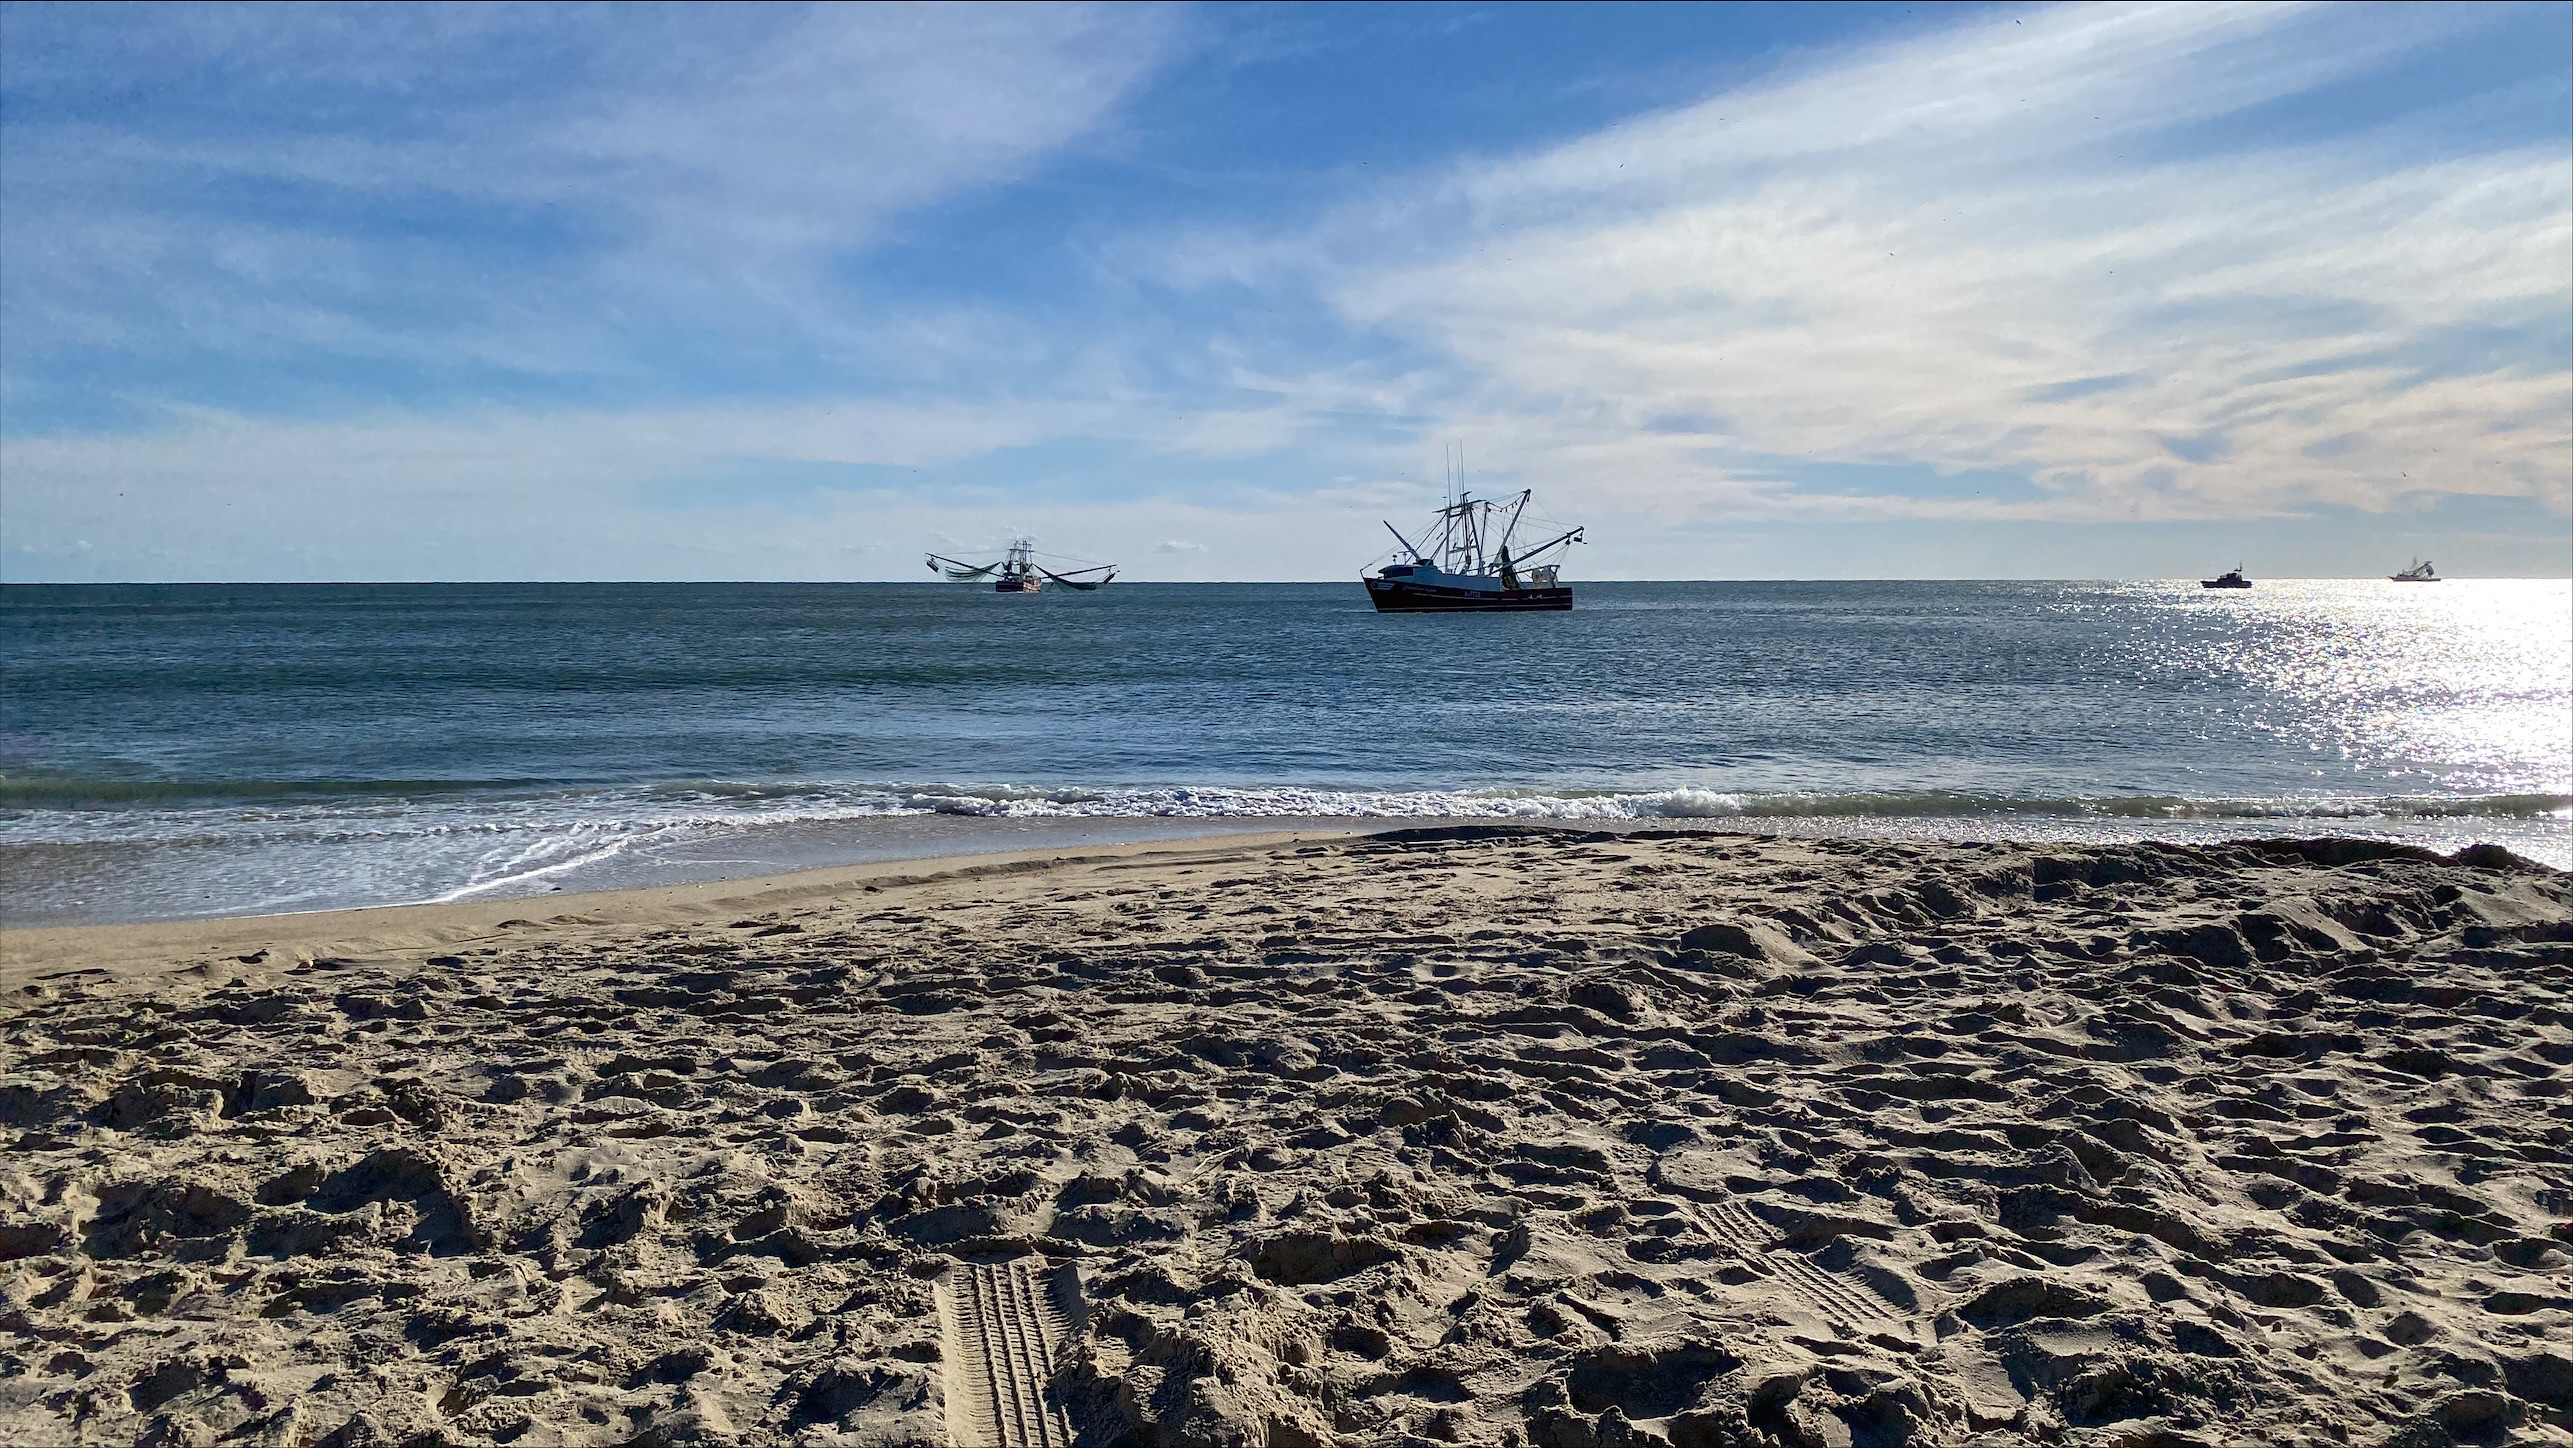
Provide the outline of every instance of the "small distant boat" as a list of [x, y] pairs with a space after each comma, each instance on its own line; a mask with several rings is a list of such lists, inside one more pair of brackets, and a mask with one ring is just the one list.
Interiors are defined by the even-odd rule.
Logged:
[[2245, 575], [2241, 564], [2237, 564], [2235, 568], [2214, 579], [2201, 580], [2201, 587], [2209, 589], [2251, 589], [2253, 584]]
[[2429, 560], [2416, 560], [2410, 568], [2390, 576], [2392, 581], [2422, 583], [2442, 581]]
[[1003, 559], [987, 564], [976, 564], [931, 553], [926, 555], [929, 570], [957, 582], [991, 581], [995, 593], [1037, 593], [1050, 582], [1075, 591], [1094, 591], [1115, 580], [1117, 565], [1095, 565], [1058, 572], [1037, 564], [1031, 538], [1019, 538], [1010, 544]]

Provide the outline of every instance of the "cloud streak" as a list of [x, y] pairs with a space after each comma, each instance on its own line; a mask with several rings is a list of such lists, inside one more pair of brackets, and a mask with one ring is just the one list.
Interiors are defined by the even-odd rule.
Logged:
[[[2376, 26], [2291, 10], [2189, 6], [2013, 13], [1779, 85], [1719, 97], [1540, 154], [1462, 169], [1424, 201], [1391, 195], [1341, 214], [1316, 240], [1317, 263], [1264, 243], [1198, 269], [1242, 276], [1300, 263], [1340, 315], [1447, 360], [1445, 422], [1532, 477], [1615, 504], [1693, 516], [1974, 516], [2097, 520], [2276, 516], [2323, 504], [2382, 511], [2423, 495], [2497, 495], [2567, 508], [2566, 316], [2573, 303], [2573, 197], [2557, 147], [2463, 157], [2408, 157], [2384, 134], [2284, 149], [2168, 155], [2163, 136], [2366, 68], [2413, 39], [2423, 11]], [[1935, 474], [2002, 469], [2035, 484], [2023, 500], [1808, 493], [1788, 460], [1911, 465]]]
[[[645, 7], [618, 9], [151, 8], [49, 14], [8, 47], [6, 303], [12, 323], [8, 362], [22, 381], [102, 349], [182, 360], [213, 350], [271, 361], [337, 356], [400, 369], [412, 389], [494, 394], [532, 377], [700, 387], [720, 367], [792, 368], [864, 353], [900, 329], [900, 309], [849, 288], [838, 270], [907, 215], [1017, 180], [1094, 129], [1176, 52], [1178, 27], [1151, 8], [991, 6]], [[96, 103], [122, 87], [177, 96], [129, 106]]]

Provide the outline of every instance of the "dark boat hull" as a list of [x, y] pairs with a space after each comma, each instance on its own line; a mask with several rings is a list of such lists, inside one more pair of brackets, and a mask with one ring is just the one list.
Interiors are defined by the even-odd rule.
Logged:
[[1573, 607], [1573, 590], [1568, 586], [1492, 591], [1467, 589], [1370, 578], [1363, 580], [1377, 612], [1400, 612], [1566, 611]]
[[2201, 580], [2201, 588], [2214, 589], [2249, 589], [2254, 586], [2249, 581], [2217, 579], [2217, 580]]

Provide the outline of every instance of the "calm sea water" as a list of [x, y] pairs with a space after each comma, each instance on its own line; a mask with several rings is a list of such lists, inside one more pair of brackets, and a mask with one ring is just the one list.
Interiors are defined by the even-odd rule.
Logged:
[[2454, 844], [2485, 838], [2573, 867], [2573, 596], [2563, 582], [2265, 582], [2247, 595], [2174, 584], [1999, 583], [1587, 584], [1569, 615], [1379, 617], [1355, 585], [1138, 586], [1024, 598], [940, 585], [229, 586], [0, 588], [0, 918], [19, 924], [333, 907], [745, 873], [834, 860], [1230, 827], [1285, 818], [1487, 816], [1732, 822], [1766, 828], [1925, 835], [2114, 836], [2339, 830]]

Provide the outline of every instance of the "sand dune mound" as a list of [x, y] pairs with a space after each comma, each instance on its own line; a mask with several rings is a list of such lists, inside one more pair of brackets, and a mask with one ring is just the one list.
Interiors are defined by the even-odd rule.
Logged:
[[1209, 851], [848, 894], [722, 923], [528, 925], [426, 959], [209, 961], [140, 985], [65, 975], [15, 994], [0, 1045], [1, 1442], [317, 1445], [807, 1443], [1183, 1448], [1439, 1443], [1591, 1448], [1932, 1444], [2573, 1441], [2573, 881], [2490, 850], [2453, 858], [2348, 842], [2172, 847], [1915, 846], [1473, 828], [1221, 856]]

